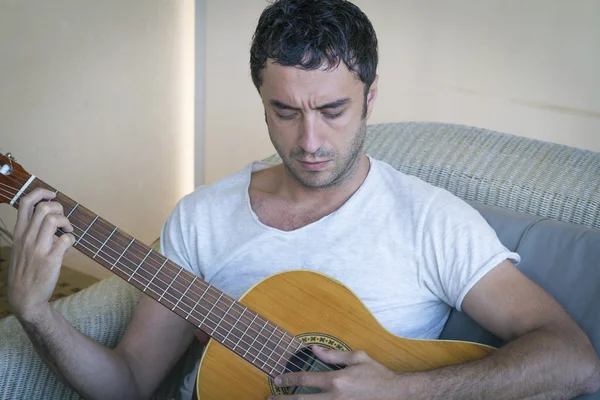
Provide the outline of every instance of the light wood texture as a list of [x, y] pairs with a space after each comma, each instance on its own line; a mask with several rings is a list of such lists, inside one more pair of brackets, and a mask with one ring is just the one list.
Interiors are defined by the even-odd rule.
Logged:
[[[494, 350], [492, 347], [468, 342], [406, 339], [394, 335], [381, 326], [357, 297], [342, 284], [320, 274], [307, 271], [292, 271], [275, 275], [259, 283], [245, 294], [240, 302], [293, 335], [309, 332], [320, 332], [333, 336], [350, 346], [352, 350], [362, 350], [390, 369], [397, 371], [422, 371], [482, 358]], [[234, 399], [263, 400], [271, 393], [268, 382], [268, 376], [248, 362], [234, 354], [217, 342], [210, 340], [200, 364], [197, 380], [197, 395], [200, 400]]]

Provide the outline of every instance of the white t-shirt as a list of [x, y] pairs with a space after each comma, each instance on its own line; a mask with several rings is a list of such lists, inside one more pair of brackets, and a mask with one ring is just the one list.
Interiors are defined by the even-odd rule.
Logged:
[[494, 267], [507, 258], [518, 264], [520, 257], [502, 246], [495, 232], [476, 210], [447, 191], [400, 172], [383, 162], [370, 158], [371, 168], [363, 184], [341, 208], [317, 221], [296, 230], [287, 232], [264, 225], [252, 210], [248, 191], [252, 173], [272, 165], [256, 161], [239, 172], [209, 186], [202, 186], [181, 200], [165, 224], [161, 237], [161, 249], [167, 257], [233, 297], [238, 298], [259, 281], [273, 274], [288, 270], [315, 270], [339, 280], [356, 294], [384, 327], [397, 335], [409, 338], [434, 339], [440, 336], [452, 306], [460, 310], [464, 297], [476, 282]]

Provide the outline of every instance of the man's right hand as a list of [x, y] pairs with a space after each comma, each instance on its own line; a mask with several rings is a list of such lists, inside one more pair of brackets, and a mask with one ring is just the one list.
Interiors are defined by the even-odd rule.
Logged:
[[16, 225], [14, 231], [14, 240], [9, 267], [7, 297], [14, 314], [20, 319], [30, 322], [34, 322], [38, 316], [48, 311], [49, 301], [57, 282], [65, 252], [74, 244], [74, 237], [70, 234], [66, 234], [57, 239], [54, 234], [59, 228], [66, 233], [73, 232], [73, 227], [64, 215], [62, 207], [59, 203], [50, 201], [56, 196], [53, 192], [43, 189], [36, 189], [21, 199]]

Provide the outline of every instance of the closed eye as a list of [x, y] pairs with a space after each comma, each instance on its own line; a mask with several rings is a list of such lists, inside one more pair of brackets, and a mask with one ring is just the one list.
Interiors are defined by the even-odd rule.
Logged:
[[345, 112], [343, 111], [342, 111], [338, 113], [323, 113], [324, 116], [329, 119], [336, 119], [340, 117]]
[[276, 115], [279, 119], [284, 120], [292, 120], [294, 118], [295, 114], [284, 115], [277, 113], [276, 114]]

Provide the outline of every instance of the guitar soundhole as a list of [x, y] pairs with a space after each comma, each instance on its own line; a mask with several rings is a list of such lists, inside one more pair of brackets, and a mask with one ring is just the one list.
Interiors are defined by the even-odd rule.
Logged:
[[[328, 335], [313, 333], [306, 333], [295, 337], [308, 346], [299, 350], [291, 356], [286, 365], [286, 373], [305, 372], [324, 372], [338, 370], [344, 368], [340, 366], [324, 363], [316, 357], [310, 348], [311, 345], [316, 345], [342, 351], [350, 351], [350, 348], [344, 343], [339, 340]], [[306, 387], [296, 387], [280, 388], [275, 386], [270, 379], [271, 390], [273, 394], [314, 394], [321, 393], [321, 389]]]
[[[288, 372], [324, 372], [341, 369], [341, 367], [335, 365], [327, 364], [319, 360], [309, 348], [305, 348], [296, 353], [290, 360], [287, 365]], [[288, 389], [290, 394], [312, 394], [321, 393], [321, 390], [316, 388], [302, 387], [290, 387]]]

